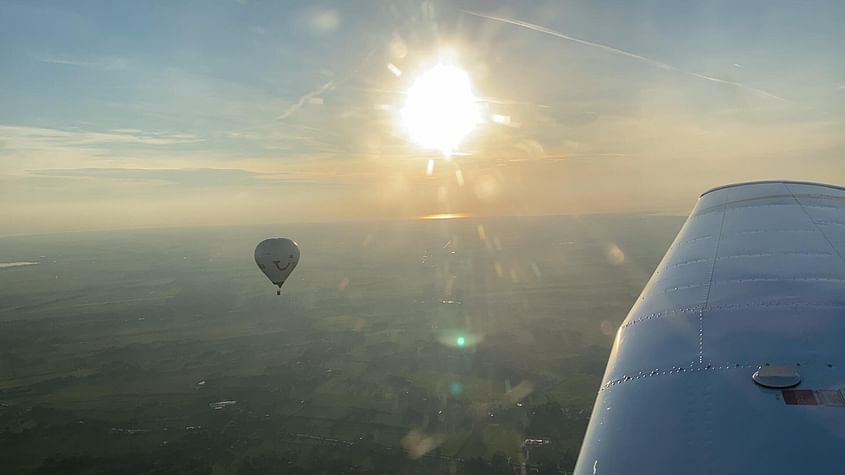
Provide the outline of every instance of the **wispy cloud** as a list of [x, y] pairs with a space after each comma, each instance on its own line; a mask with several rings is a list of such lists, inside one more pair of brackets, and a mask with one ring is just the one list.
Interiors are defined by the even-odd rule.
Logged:
[[71, 147], [80, 147], [127, 144], [132, 145], [145, 145], [152, 146], [194, 143], [203, 141], [203, 139], [192, 134], [149, 131], [144, 131], [137, 129], [118, 128], [107, 131], [91, 131], [72, 129], [67, 130], [61, 129], [6, 125], [0, 125], [0, 139], [6, 148], [28, 148], [33, 149], [50, 148], [58, 146]]
[[128, 63], [125, 59], [119, 58], [110, 58], [94, 61], [69, 58], [42, 57], [37, 60], [44, 63], [66, 66], [98, 68], [103, 69], [121, 69], [126, 67]]
[[266, 151], [270, 150], [277, 151], [298, 151], [297, 155], [307, 152], [309, 154], [334, 153], [343, 141], [340, 133], [328, 126], [323, 128], [311, 127], [297, 121], [293, 121], [281, 130], [278, 126], [262, 126], [244, 130], [233, 130], [224, 132], [224, 136], [228, 139], [235, 141], [249, 142], [251, 146], [256, 146]]
[[634, 154], [626, 153], [614, 153], [609, 152], [605, 153], [589, 153], [575, 154], [553, 155], [547, 155], [543, 158], [547, 160], [571, 160], [586, 159], [590, 160], [601, 159], [624, 159], [631, 158]]
[[492, 104], [503, 105], [508, 105], [525, 106], [534, 107], [538, 108], [545, 109], [551, 108], [551, 106], [539, 103], [533, 102], [523, 101], [497, 97], [491, 96], [486, 96], [482, 97], [479, 97], [478, 100], [484, 102]]
[[636, 60], [660, 69], [672, 71], [700, 79], [740, 88], [762, 96], [781, 101], [786, 101], [786, 99], [770, 92], [735, 81], [726, 80], [684, 70], [676, 66], [631, 52], [603, 44], [590, 41], [571, 36], [552, 29], [535, 24], [511, 18], [493, 16], [467, 10], [461, 10], [466, 14], [493, 21], [510, 24], [559, 38], [579, 44]]
[[[67, 178], [89, 178], [140, 181], [184, 186], [267, 185], [294, 184], [313, 185], [316, 181], [308, 178], [291, 174], [275, 173], [260, 173], [242, 169], [220, 168], [106, 168], [89, 167], [85, 168], [43, 169], [29, 171], [30, 175]], [[320, 184], [329, 184], [324, 181]]]

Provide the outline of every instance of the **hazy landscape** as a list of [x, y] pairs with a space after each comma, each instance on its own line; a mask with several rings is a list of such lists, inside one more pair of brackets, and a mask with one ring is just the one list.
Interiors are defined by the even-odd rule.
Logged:
[[[616, 329], [682, 224], [682, 218], [633, 214], [571, 217], [468, 219], [72, 233], [0, 238], [0, 471], [7, 473], [453, 473], [559, 473], [572, 469]], [[255, 243], [271, 235], [296, 239], [302, 251], [300, 264], [279, 295], [252, 262]]]

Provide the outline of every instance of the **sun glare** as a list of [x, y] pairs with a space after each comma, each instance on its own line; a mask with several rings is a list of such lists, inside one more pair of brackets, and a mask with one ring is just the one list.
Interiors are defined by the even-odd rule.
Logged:
[[440, 220], [461, 219], [471, 217], [467, 214], [463, 213], [438, 213], [436, 214], [431, 214], [419, 217], [419, 219], [426, 220]]
[[407, 100], [402, 113], [402, 121], [412, 141], [425, 148], [439, 150], [447, 157], [451, 156], [465, 136], [473, 129], [480, 119], [477, 100], [473, 94], [469, 77], [463, 70], [454, 66], [440, 64], [426, 71], [418, 77], [407, 93]]

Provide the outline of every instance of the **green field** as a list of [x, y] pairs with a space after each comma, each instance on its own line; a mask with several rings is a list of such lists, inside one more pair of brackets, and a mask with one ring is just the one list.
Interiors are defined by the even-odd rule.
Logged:
[[[683, 222], [674, 216], [605, 216], [300, 225], [257, 228], [217, 228], [61, 234], [0, 238], [0, 263], [30, 261], [38, 265], [0, 268], [0, 472], [12, 473], [512, 473], [522, 464], [535, 473], [561, 473], [573, 466], [615, 330]], [[252, 261], [253, 246], [263, 238], [279, 235], [296, 239], [302, 250], [301, 263], [278, 297]], [[549, 439], [543, 447], [524, 446], [526, 438]], [[217, 401], [237, 401], [217, 410], [209, 405]]]

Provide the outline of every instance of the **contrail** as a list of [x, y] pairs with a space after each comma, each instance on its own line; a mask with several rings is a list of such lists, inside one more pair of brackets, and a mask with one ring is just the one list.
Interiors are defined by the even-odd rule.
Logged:
[[329, 81], [316, 89], [300, 97], [298, 101], [287, 108], [283, 113], [276, 117], [277, 122], [278, 121], [286, 119], [299, 110], [308, 100], [321, 94], [332, 88], [334, 84], [333, 81]]
[[291, 105], [283, 112], [274, 119], [277, 121], [285, 120], [302, 108], [308, 100], [319, 96], [327, 91], [334, 89], [336, 86], [340, 86], [346, 82], [359, 71], [375, 52], [377, 48], [373, 48], [363, 57], [362, 61], [358, 64], [354, 70], [349, 73], [346, 77], [339, 81], [331, 80], [312, 91], [307, 93], [299, 98], [297, 102]]
[[675, 66], [630, 52], [606, 45], [585, 40], [561, 33], [557, 31], [538, 25], [514, 19], [502, 17], [498, 17], [467, 10], [462, 10], [462, 12], [477, 17], [499, 22], [510, 24], [553, 36], [569, 41], [606, 51], [610, 53], [635, 59], [661, 69], [674, 71], [683, 74], [700, 79], [741, 88], [760, 95], [782, 101], [787, 101], [786, 99], [769, 92], [759, 89], [734, 81], [725, 80], [696, 73], [689, 72]]
[[726, 80], [695, 73], [683, 71], [684, 73], [698, 78], [713, 82], [734, 86], [740, 88], [774, 99], [782, 101], [787, 101], [786, 99], [769, 92], [759, 89], [734, 81]]

